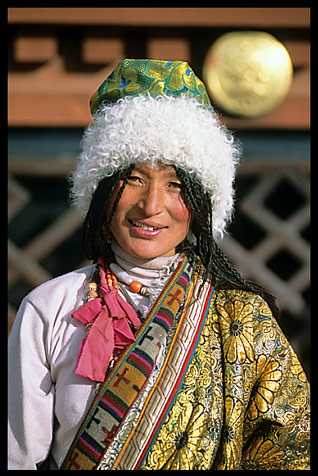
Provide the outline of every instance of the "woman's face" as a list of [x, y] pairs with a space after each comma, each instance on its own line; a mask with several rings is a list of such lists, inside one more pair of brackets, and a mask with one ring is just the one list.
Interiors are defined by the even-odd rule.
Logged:
[[[111, 231], [117, 242], [126, 252], [135, 257], [147, 259], [175, 254], [177, 245], [185, 239], [189, 230], [191, 214], [185, 202], [183, 191], [183, 186], [173, 166], [163, 166], [156, 168], [146, 164], [137, 164], [129, 177], [111, 223]], [[122, 182], [120, 181], [108, 206], [109, 213]]]

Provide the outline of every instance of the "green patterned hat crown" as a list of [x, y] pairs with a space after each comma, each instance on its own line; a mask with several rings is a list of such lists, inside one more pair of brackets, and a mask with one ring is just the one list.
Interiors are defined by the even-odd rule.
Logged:
[[126, 96], [134, 96], [150, 94], [153, 97], [160, 95], [163, 96], [188, 97], [192, 97], [198, 100], [204, 106], [209, 109], [212, 108], [204, 83], [196, 76], [191, 68], [186, 62], [180, 61], [166, 61], [143, 59], [125, 59], [118, 64], [114, 71], [110, 74], [93, 95], [90, 102], [91, 113], [94, 114], [102, 103], [114, 103]]

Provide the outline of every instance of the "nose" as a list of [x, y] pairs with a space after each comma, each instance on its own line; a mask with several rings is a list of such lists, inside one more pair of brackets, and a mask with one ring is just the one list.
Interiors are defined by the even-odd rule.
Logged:
[[142, 211], [144, 215], [148, 217], [157, 215], [161, 213], [164, 209], [164, 194], [163, 190], [161, 190], [159, 186], [152, 184], [147, 187], [144, 191], [137, 204], [138, 208]]

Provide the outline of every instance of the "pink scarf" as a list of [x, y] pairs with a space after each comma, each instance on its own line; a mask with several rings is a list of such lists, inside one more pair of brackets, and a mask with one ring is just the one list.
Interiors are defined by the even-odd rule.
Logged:
[[77, 319], [85, 325], [90, 324], [87, 335], [83, 340], [80, 347], [75, 373], [82, 376], [98, 382], [104, 381], [106, 372], [110, 361], [116, 349], [122, 350], [128, 345], [136, 341], [129, 322], [136, 329], [140, 324], [140, 320], [131, 305], [124, 301], [116, 290], [111, 286], [107, 285], [105, 277], [105, 272], [101, 262], [99, 260], [100, 282], [100, 297], [94, 299], [88, 302], [72, 313], [72, 317]]

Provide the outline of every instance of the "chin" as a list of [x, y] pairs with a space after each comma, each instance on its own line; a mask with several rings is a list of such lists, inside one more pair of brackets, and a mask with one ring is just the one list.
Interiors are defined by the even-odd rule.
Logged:
[[135, 257], [142, 259], [153, 259], [162, 256], [167, 256], [175, 254], [175, 248], [171, 249], [161, 248], [152, 246], [148, 246], [142, 245], [144, 246], [132, 247], [124, 250], [127, 252], [127, 253]]

